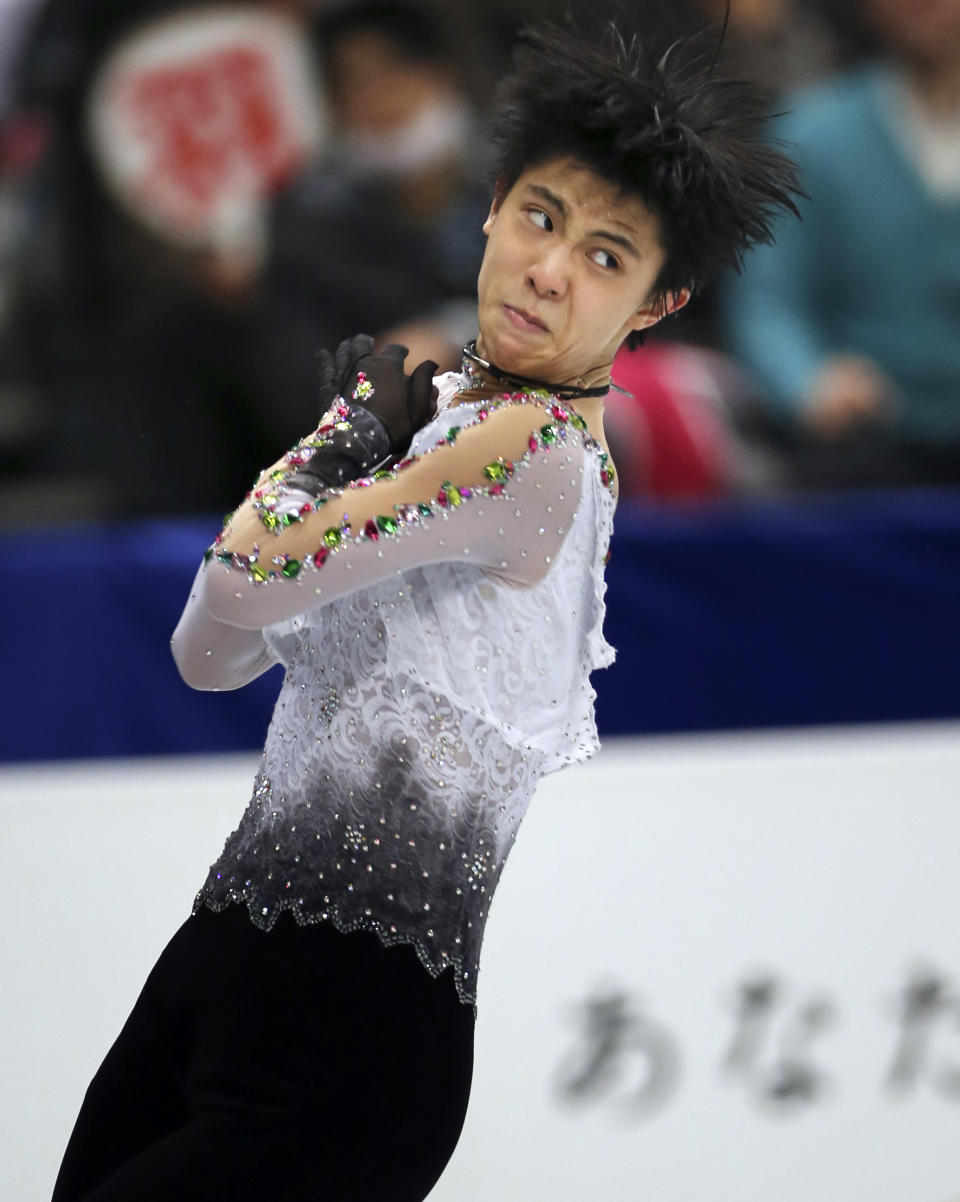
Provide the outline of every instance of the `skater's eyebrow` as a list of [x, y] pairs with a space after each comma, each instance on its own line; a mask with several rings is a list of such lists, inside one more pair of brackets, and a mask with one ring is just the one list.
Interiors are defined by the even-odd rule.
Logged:
[[[565, 201], [551, 190], [543, 185], [531, 183], [526, 186], [528, 191], [541, 199], [545, 200], [566, 220], [569, 215], [569, 210]], [[643, 257], [634, 244], [625, 236], [613, 233], [607, 230], [599, 229], [586, 232], [588, 237], [597, 237], [605, 239], [622, 248], [638, 260]], [[614, 222], [619, 225], [624, 223]]]

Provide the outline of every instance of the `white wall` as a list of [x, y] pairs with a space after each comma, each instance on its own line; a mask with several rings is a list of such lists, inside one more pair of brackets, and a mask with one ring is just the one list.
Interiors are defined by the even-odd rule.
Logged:
[[[549, 778], [537, 794], [494, 903], [481, 974], [474, 1091], [463, 1139], [431, 1202], [524, 1199], [684, 1202], [956, 1202], [960, 1197], [960, 1086], [960, 1008], [949, 987], [960, 986], [957, 916], [960, 911], [960, 724], [925, 727], [612, 742], [593, 763]], [[0, 773], [0, 874], [7, 918], [0, 930], [4, 1071], [0, 1076], [0, 1196], [20, 1202], [46, 1200], [86, 1084], [122, 1024], [155, 958], [188, 911], [196, 889], [246, 802], [255, 756], [8, 769]], [[945, 980], [943, 999], [914, 1030], [916, 1057], [899, 1094], [885, 1084], [898, 1044], [897, 1003], [910, 973], [925, 963]], [[738, 1071], [720, 1069], [736, 1030], [732, 1006], [738, 981], [765, 971], [776, 976], [781, 994]], [[809, 1071], [813, 1100], [769, 1101], [785, 1046], [809, 1006], [823, 1020], [798, 1060]], [[596, 1059], [583, 1035], [583, 1005], [604, 992], [622, 997], [608, 1007], [620, 1029], [606, 1027], [610, 1056]], [[558, 1096], [558, 1079], [591, 1062], [599, 1064], [597, 1092], [575, 1103]], [[666, 1070], [665, 1094], [644, 1101], [643, 1085], [652, 1064]], [[649, 1031], [659, 1031], [665, 1055], [646, 1056]]]

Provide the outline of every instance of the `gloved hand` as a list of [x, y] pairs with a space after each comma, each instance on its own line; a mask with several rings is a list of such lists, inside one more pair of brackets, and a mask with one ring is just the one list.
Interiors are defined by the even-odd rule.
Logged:
[[[375, 355], [371, 337], [359, 335], [340, 344], [334, 357], [324, 350], [317, 353], [321, 400], [325, 417], [316, 434], [287, 455], [287, 462], [296, 464], [295, 470], [286, 477], [284, 490], [316, 497], [326, 488], [342, 487], [407, 451], [412, 436], [433, 414], [437, 391], [431, 384], [437, 364], [425, 360], [408, 378], [402, 368], [407, 349], [394, 343]], [[330, 414], [340, 396], [351, 411], [349, 419], [332, 419]], [[275, 503], [275, 513], [282, 516], [287, 506]], [[291, 503], [296, 509], [297, 497]]]
[[408, 377], [404, 371], [404, 361], [408, 353], [407, 348], [393, 343], [378, 352], [373, 351], [373, 340], [369, 335], [361, 334], [340, 343], [334, 356], [324, 349], [317, 354], [321, 403], [326, 413], [339, 395], [350, 405], [358, 405], [368, 410], [382, 423], [389, 439], [391, 456], [405, 452], [413, 435], [433, 416], [438, 393], [431, 380], [438, 364], [426, 359]]

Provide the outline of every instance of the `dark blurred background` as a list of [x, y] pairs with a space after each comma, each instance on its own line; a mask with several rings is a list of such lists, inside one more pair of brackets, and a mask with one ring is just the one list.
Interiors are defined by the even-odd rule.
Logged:
[[[449, 368], [474, 330], [474, 289], [489, 191], [485, 122], [491, 93], [522, 21], [563, 11], [548, 0], [434, 3], [430, 0], [276, 0], [243, 6], [166, 0], [3, 0], [0, 8], [0, 376], [0, 523], [218, 511], [233, 504], [259, 469], [314, 421], [313, 352], [361, 329], [408, 342], [415, 362], [428, 354]], [[770, 128], [793, 144], [810, 196], [804, 223], [784, 222], [776, 248], [750, 256], [742, 279], [720, 281], [637, 354], [622, 353], [616, 376], [634, 395], [611, 397], [608, 422], [625, 495], [701, 498], [823, 487], [955, 483], [960, 476], [960, 0], [734, 0], [720, 66], [761, 80], [782, 117]], [[706, 45], [723, 24], [725, 0], [606, 6], [663, 40], [704, 28]]]
[[[543, 0], [263, 0], [242, 5], [178, 0], [0, 0], [0, 533], [28, 600], [7, 596], [6, 634], [12, 635], [24, 605], [50, 606], [48, 628], [62, 629], [61, 581], [83, 593], [106, 564], [127, 575], [169, 554], [179, 597], [185, 565], [259, 471], [317, 421], [313, 352], [362, 329], [452, 369], [475, 330], [475, 283], [490, 192], [486, 123], [492, 94], [520, 24], [570, 7]], [[770, 93], [771, 136], [785, 140], [804, 171], [803, 222], [783, 221], [775, 245], [749, 254], [742, 274], [719, 280], [637, 351], [620, 353], [605, 423], [622, 485], [618, 530], [628, 573], [673, 537], [662, 640], [652, 637], [642, 671], [661, 649], [677, 705], [608, 720], [608, 731], [952, 715], [959, 711], [955, 613], [960, 469], [960, 0], [733, 0], [717, 69], [756, 77]], [[610, 14], [662, 41], [699, 30], [711, 54], [724, 21], [725, 0], [600, 1], [588, 7], [594, 22]], [[797, 664], [770, 669], [770, 689], [736, 703], [730, 678], [790, 643], [806, 589]], [[728, 583], [727, 609], [694, 631], [672, 628], [689, 599]], [[623, 586], [621, 648], [656, 589], [638, 578]], [[131, 521], [200, 518], [152, 547]], [[810, 665], [834, 663], [864, 704], [840, 697], [823, 675], [799, 684]], [[848, 663], [843, 656], [869, 628], [861, 610], [882, 603], [890, 613]], [[708, 643], [719, 696], [710, 702], [701, 686]], [[784, 568], [787, 546], [798, 556], [765, 601], [758, 585]], [[883, 664], [895, 629], [902, 672], [895, 680]], [[782, 624], [751, 648], [758, 613]], [[155, 622], [165, 632], [177, 605], [172, 592]], [[805, 556], [815, 541], [830, 552], [813, 567]], [[837, 639], [813, 651], [825, 623]], [[859, 562], [857, 586], [836, 581]], [[103, 745], [91, 735], [76, 752]]]

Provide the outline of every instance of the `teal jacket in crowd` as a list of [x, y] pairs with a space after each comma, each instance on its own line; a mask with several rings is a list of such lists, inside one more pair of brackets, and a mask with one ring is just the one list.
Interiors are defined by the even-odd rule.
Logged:
[[775, 246], [758, 248], [747, 257], [744, 276], [731, 279], [721, 291], [721, 319], [729, 348], [755, 372], [770, 404], [785, 416], [795, 412], [825, 356], [838, 353], [865, 354], [883, 368], [899, 387], [897, 426], [903, 439], [921, 442], [960, 441], [960, 198], [937, 198], [902, 147], [888, 111], [892, 105], [892, 79], [887, 69], [877, 66], [835, 79], [788, 101], [789, 115], [776, 123], [778, 136], [791, 144], [787, 149], [799, 161], [810, 202], [802, 202], [803, 224], [792, 218], [778, 223]]

